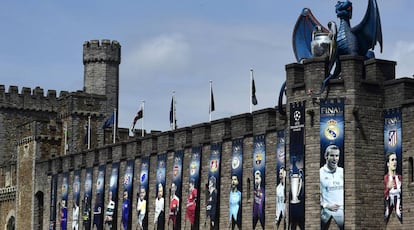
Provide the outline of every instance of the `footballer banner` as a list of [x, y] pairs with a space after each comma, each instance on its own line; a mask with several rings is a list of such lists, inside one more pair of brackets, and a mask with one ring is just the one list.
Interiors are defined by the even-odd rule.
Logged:
[[51, 187], [50, 206], [50, 216], [49, 221], [50, 219], [49, 228], [51, 230], [55, 230], [56, 228], [56, 215], [57, 209], [56, 211], [57, 197], [57, 175], [52, 175], [51, 180]]
[[254, 189], [253, 216], [253, 229], [255, 229], [259, 221], [263, 230], [265, 227], [265, 158], [266, 154], [265, 141], [265, 135], [258, 135], [254, 136], [253, 147], [253, 167]]
[[139, 214], [138, 215], [138, 224], [145, 229], [147, 228], [148, 222], [148, 217], [147, 213], [148, 211], [148, 207], [147, 203], [148, 199], [149, 181], [149, 170], [150, 158], [147, 156], [141, 158], [141, 167], [139, 176], [140, 180], [139, 189], [138, 205], [137, 209]]
[[285, 190], [286, 178], [286, 170], [285, 147], [286, 149], [285, 142], [285, 130], [277, 130], [276, 149], [276, 179], [277, 177], [276, 184], [277, 184], [276, 189], [276, 223], [278, 227], [282, 220], [286, 220], [286, 198], [285, 194], [286, 188]]
[[154, 226], [158, 229], [163, 229], [165, 224], [165, 214], [164, 209], [159, 208], [165, 206], [164, 200], [165, 194], [166, 172], [166, 155], [164, 152], [163, 154], [159, 154], [157, 157], [156, 180], [155, 189], [156, 193], [155, 198], [155, 215], [154, 221], [156, 218], [156, 226]]
[[134, 160], [128, 160], [126, 163], [123, 179], [123, 194], [122, 215], [122, 222], [124, 229], [129, 229], [128, 225], [129, 226], [131, 226], [131, 222], [132, 210], [132, 205], [131, 201], [133, 189], [132, 188], [133, 181], [134, 165]]
[[[344, 98], [328, 98], [320, 100], [320, 187], [321, 229], [328, 229], [330, 225], [335, 225], [341, 229], [344, 229], [344, 172], [343, 168], [344, 164], [344, 102]], [[335, 207], [335, 211], [331, 210]]]
[[385, 167], [383, 184], [384, 182], [384, 216], [387, 223], [391, 217], [396, 216], [402, 224], [402, 152], [402, 116], [400, 108], [395, 108], [393, 109], [389, 109], [384, 112], [384, 141]]
[[206, 215], [210, 220], [210, 229], [218, 229], [219, 205], [219, 197], [218, 195], [220, 191], [220, 174], [221, 152], [221, 143], [214, 143], [216, 144], [211, 144], [210, 149], [209, 171], [208, 172], [208, 198], [206, 206]]
[[169, 207], [169, 222], [172, 221], [173, 228], [174, 229], [172, 230], [181, 229], [181, 214], [182, 192], [182, 178], [183, 156], [183, 152], [184, 151], [180, 150], [174, 153], [173, 163], [172, 178], [172, 183], [170, 189], [170, 195], [171, 197]]
[[290, 116], [289, 137], [290, 165], [289, 176], [290, 182], [289, 207], [289, 225], [295, 228], [305, 229], [305, 225], [304, 191], [304, 170], [305, 150], [304, 141], [305, 119], [305, 101], [290, 103]]
[[231, 224], [232, 230], [237, 226], [238, 229], [241, 229], [242, 209], [242, 197], [243, 165], [243, 138], [233, 140], [232, 145], [231, 168], [231, 188], [229, 198], [229, 211], [230, 209], [229, 217]]
[[62, 177], [61, 192], [61, 201], [59, 207], [60, 205], [60, 223], [61, 229], [67, 229], [67, 218], [68, 194], [68, 173], [66, 172], [67, 173], [63, 173]]
[[200, 185], [200, 172], [201, 168], [200, 165], [202, 150], [201, 146], [197, 147], [193, 147], [192, 150], [189, 168], [190, 172], [189, 180], [189, 184], [187, 193], [187, 197], [186, 218], [190, 223], [192, 227], [198, 226], [199, 220], [199, 205], [200, 201], [199, 197]]
[[[118, 203], [117, 205], [118, 199], [118, 187], [119, 167], [119, 162], [115, 162], [117, 163], [112, 163], [111, 170], [109, 186], [108, 197], [110, 199], [110, 203], [113, 203], [113, 216], [117, 216], [117, 210]], [[113, 226], [117, 226], [117, 218], [113, 218], [110, 222], [112, 225]], [[106, 206], [109, 206], [109, 202], [108, 205]]]
[[81, 186], [80, 179], [80, 172], [79, 170], [75, 170], [73, 176], [73, 182], [72, 186], [73, 191], [72, 196], [73, 201], [72, 214], [72, 220], [73, 226], [78, 226], [79, 224], [79, 220], [80, 200], [80, 190]]
[[91, 209], [92, 189], [93, 169], [94, 168], [87, 168], [86, 171], [85, 180], [85, 184], [84, 197], [82, 211], [83, 224], [85, 227], [85, 228], [89, 229], [91, 224]]

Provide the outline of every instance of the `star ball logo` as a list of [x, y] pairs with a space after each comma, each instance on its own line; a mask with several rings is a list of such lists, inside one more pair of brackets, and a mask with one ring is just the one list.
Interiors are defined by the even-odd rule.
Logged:
[[339, 134], [339, 129], [335, 120], [332, 119], [327, 122], [327, 126], [324, 131], [324, 133], [325, 137], [329, 140], [334, 140], [338, 138], [340, 133]]

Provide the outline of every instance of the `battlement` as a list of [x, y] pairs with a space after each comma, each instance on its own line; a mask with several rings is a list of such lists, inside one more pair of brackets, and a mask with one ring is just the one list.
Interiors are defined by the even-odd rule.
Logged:
[[111, 41], [107, 39], [103, 39], [102, 41], [97, 40], [93, 40], [84, 42], [83, 47], [83, 62], [84, 64], [94, 62], [107, 62], [111, 63], [120, 64], [121, 56], [120, 57], [121, 53], [120, 54], [121, 47], [120, 43], [115, 40]]
[[0, 85], [0, 107], [5, 108], [31, 109], [36, 110], [41, 110], [52, 111], [56, 108], [57, 102], [57, 97], [56, 90], [48, 90], [46, 96], [44, 94], [44, 89], [37, 87], [32, 90], [31, 88], [27, 87], [23, 87], [19, 95], [19, 90], [17, 86], [10, 86], [7, 92], [4, 85]]

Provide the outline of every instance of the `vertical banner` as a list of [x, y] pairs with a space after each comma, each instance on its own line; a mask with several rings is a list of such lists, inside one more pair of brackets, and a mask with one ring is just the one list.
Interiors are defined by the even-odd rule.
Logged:
[[83, 224], [84, 228], [86, 229], [90, 229], [91, 227], [91, 209], [92, 189], [93, 169], [91, 168], [87, 168], [86, 170], [85, 183], [84, 197], [82, 210]]
[[266, 154], [265, 141], [265, 135], [258, 135], [254, 136], [253, 149], [253, 166], [254, 188], [254, 192], [253, 215], [253, 229], [256, 229], [256, 226], [259, 221], [263, 230], [265, 227], [265, 158]]
[[56, 211], [57, 195], [57, 175], [52, 175], [51, 180], [51, 187], [50, 206], [50, 218], [49, 229], [52, 230], [56, 230], [56, 215], [57, 209]]
[[80, 172], [81, 171], [77, 170], [75, 172], [74, 170], [73, 181], [73, 192], [72, 197], [73, 201], [72, 212], [72, 225], [71, 229], [79, 229], [79, 223], [80, 203], [80, 189], [81, 185], [80, 180]]
[[93, 228], [96, 226], [97, 229], [102, 229], [103, 227], [103, 220], [104, 204], [103, 206], [104, 198], [104, 194], [105, 174], [105, 165], [102, 165], [98, 167], [98, 172], [96, 184], [96, 188], [95, 203], [93, 211], [94, 216], [93, 223]]
[[104, 220], [105, 226], [109, 228], [111, 230], [114, 225], [116, 229], [117, 223], [117, 209], [118, 187], [119, 165], [119, 163], [113, 163], [111, 169], [110, 179], [108, 193], [108, 201], [106, 205], [105, 216]]
[[61, 194], [61, 200], [59, 204], [60, 212], [60, 225], [62, 230], [66, 230], [67, 228], [67, 209], [68, 191], [68, 172], [64, 173], [62, 177]]
[[157, 230], [158, 229], [164, 229], [165, 221], [165, 213], [164, 209], [165, 205], [164, 198], [165, 183], [166, 177], [166, 154], [159, 154], [157, 157], [157, 163], [156, 176], [157, 174], [156, 183], [156, 188], [155, 207], [154, 224]]
[[397, 108], [398, 109], [390, 109], [384, 112], [384, 148], [385, 160], [384, 189], [384, 203], [385, 209], [384, 216], [387, 223], [394, 214], [402, 224], [402, 150], [402, 118], [401, 109]]
[[138, 220], [138, 224], [141, 229], [147, 229], [148, 222], [148, 218], [146, 214], [147, 212], [147, 195], [149, 187], [149, 161], [150, 161], [149, 157], [143, 157], [141, 158], [140, 181], [139, 194], [137, 204]]
[[231, 188], [229, 196], [229, 222], [231, 225], [232, 230], [234, 230], [235, 226], [239, 229], [241, 229], [241, 222], [242, 214], [241, 216], [242, 204], [242, 186], [243, 176], [242, 178], [243, 172], [243, 138], [233, 140], [232, 145], [231, 168]]
[[210, 149], [209, 171], [208, 174], [208, 197], [206, 207], [206, 219], [210, 219], [210, 229], [218, 229], [219, 227], [218, 221], [219, 213], [219, 206], [220, 202], [218, 194], [220, 193], [220, 174], [221, 152], [221, 143], [211, 144]]
[[305, 211], [304, 204], [304, 159], [305, 155], [304, 136], [305, 114], [305, 101], [301, 102], [290, 103], [290, 131], [289, 129], [290, 139], [289, 147], [290, 151], [290, 165], [289, 176], [291, 188], [290, 187], [289, 208], [289, 222], [292, 229], [296, 229], [297, 225], [301, 230], [305, 229], [305, 219], [304, 215]]
[[168, 226], [172, 225], [173, 230], [181, 229], [181, 203], [180, 203], [182, 195], [182, 173], [183, 155], [183, 151], [181, 150], [174, 153], [172, 181], [170, 191], [170, 198], [169, 211]]
[[123, 191], [122, 216], [121, 220], [123, 228], [124, 230], [130, 229], [131, 224], [132, 208], [131, 202], [132, 192], [132, 186], [133, 182], [134, 160], [128, 160], [126, 163], [123, 180]]
[[[193, 147], [190, 162], [190, 166], [189, 168], [190, 172], [188, 188], [187, 194], [186, 215], [186, 220], [185, 224], [187, 225], [187, 221], [190, 221], [191, 228], [195, 227], [199, 225], [199, 216], [197, 215], [199, 212], [199, 195], [198, 193], [200, 185], [199, 177], [201, 166], [200, 168], [201, 152], [201, 147]], [[185, 225], [185, 230], [187, 227]]]
[[337, 225], [340, 229], [344, 229], [344, 171], [343, 173], [344, 159], [344, 98], [334, 99], [330, 99], [320, 100], [320, 176], [320, 190], [321, 222], [321, 229], [328, 229], [331, 224]]
[[276, 217], [275, 221], [278, 227], [283, 219], [283, 226], [286, 226], [286, 200], [287, 200], [285, 195], [286, 171], [285, 144], [285, 130], [281, 130], [277, 132], [276, 149], [276, 154], [277, 158], [276, 165], [276, 176], [277, 180], [276, 184]]

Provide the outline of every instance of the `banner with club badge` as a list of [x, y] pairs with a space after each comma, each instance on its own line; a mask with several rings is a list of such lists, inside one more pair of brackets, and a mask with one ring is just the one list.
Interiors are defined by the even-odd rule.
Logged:
[[62, 175], [61, 194], [61, 200], [59, 204], [60, 208], [60, 223], [61, 229], [67, 229], [67, 212], [68, 202], [67, 204], [68, 198], [68, 173], [66, 172]]
[[229, 197], [229, 209], [230, 211], [229, 216], [229, 220], [231, 224], [233, 230], [237, 224], [238, 229], [241, 229], [242, 211], [242, 192], [243, 170], [243, 140], [241, 137], [240, 139], [236, 139], [232, 141], [232, 145], [231, 168], [231, 187]]
[[260, 222], [262, 230], [265, 228], [265, 158], [266, 154], [265, 141], [265, 135], [258, 135], [254, 136], [253, 147], [253, 167], [254, 189], [253, 216], [253, 229], [256, 229], [257, 222]]
[[159, 154], [157, 157], [157, 162], [156, 175], [157, 175], [155, 187], [156, 192], [155, 197], [155, 212], [156, 226], [154, 226], [158, 229], [164, 229], [165, 221], [165, 214], [164, 210], [165, 204], [165, 194], [166, 172], [166, 155], [164, 152], [163, 154]]
[[276, 164], [276, 179], [277, 177], [276, 186], [276, 223], [278, 227], [283, 219], [286, 226], [286, 201], [287, 200], [285, 194], [286, 194], [285, 190], [286, 178], [286, 168], [285, 147], [286, 149], [285, 142], [285, 130], [277, 131], [276, 148], [276, 155], [277, 159]]
[[110, 200], [107, 205], [107, 211], [106, 209], [107, 213], [109, 208], [110, 209], [109, 211], [113, 214], [111, 220], [107, 220], [105, 221], [107, 225], [112, 226], [117, 226], [117, 219], [118, 201], [118, 187], [119, 167], [119, 162], [117, 162], [112, 164], [111, 169], [110, 181], [109, 185], [108, 198]]
[[387, 223], [391, 217], [395, 215], [402, 224], [402, 150], [402, 114], [400, 108], [395, 108], [393, 109], [389, 109], [384, 112], [384, 150], [385, 158], [384, 187], [384, 216]]
[[93, 170], [92, 168], [88, 168], [86, 169], [85, 180], [85, 186], [83, 204], [82, 210], [83, 226], [87, 229], [89, 229], [91, 225], [91, 210], [92, 188]]
[[182, 194], [182, 178], [183, 156], [183, 151], [179, 150], [174, 153], [172, 176], [172, 183], [170, 189], [170, 193], [169, 216], [169, 224], [172, 224], [174, 230], [181, 229], [181, 216]]
[[122, 215], [122, 222], [124, 229], [129, 229], [128, 225], [129, 226], [131, 226], [131, 222], [132, 210], [132, 205], [131, 201], [133, 189], [132, 188], [133, 181], [134, 165], [134, 160], [128, 160], [126, 163], [123, 179], [123, 194]]
[[200, 165], [202, 150], [201, 146], [197, 147], [193, 147], [192, 150], [189, 168], [190, 172], [188, 188], [187, 193], [186, 191], [187, 197], [186, 218], [190, 223], [192, 227], [199, 226], [199, 212], [200, 208], [199, 207], [200, 201], [199, 197], [200, 185], [200, 177], [199, 179], [201, 169]]
[[208, 216], [210, 221], [209, 226], [210, 224], [210, 229], [218, 229], [219, 209], [216, 207], [219, 207], [220, 201], [218, 194], [220, 193], [220, 174], [221, 152], [221, 143], [214, 143], [216, 144], [211, 144], [210, 149], [209, 171], [208, 174], [208, 198], [206, 204], [206, 220]]
[[56, 216], [57, 208], [56, 210], [57, 198], [57, 175], [52, 175], [51, 180], [51, 187], [50, 206], [50, 216], [49, 221], [50, 219], [49, 228], [51, 230], [56, 230]]
[[95, 201], [93, 212], [94, 212], [93, 225], [93, 226], [96, 225], [98, 229], [102, 228], [103, 224], [104, 206], [104, 194], [105, 174], [105, 165], [100, 165], [98, 168], [98, 172], [96, 184], [96, 188]]
[[148, 225], [148, 214], [147, 216], [148, 210], [148, 200], [149, 178], [149, 172], [150, 158], [147, 156], [145, 156], [141, 158], [141, 167], [139, 176], [140, 180], [140, 182], [138, 190], [139, 191], [138, 196], [137, 208], [138, 212], [138, 225], [144, 229], [146, 229]]
[[72, 227], [73, 225], [76, 229], [76, 225], [78, 228], [79, 222], [80, 202], [80, 190], [81, 186], [80, 179], [80, 170], [75, 170], [73, 176], [73, 192], [72, 197], [73, 201], [72, 212]]
[[[344, 104], [345, 98], [328, 98], [320, 100], [320, 183], [321, 229], [327, 229], [332, 224], [337, 226], [342, 230], [344, 227], [344, 172], [343, 168], [344, 164]], [[335, 208], [335, 212], [331, 210]]]
[[290, 187], [289, 202], [289, 222], [293, 229], [297, 227], [303, 230], [305, 226], [304, 190], [304, 179], [305, 177], [304, 172], [305, 150], [304, 141], [305, 119], [305, 101], [290, 103], [290, 115], [289, 139], [290, 163], [289, 176], [291, 188]]

